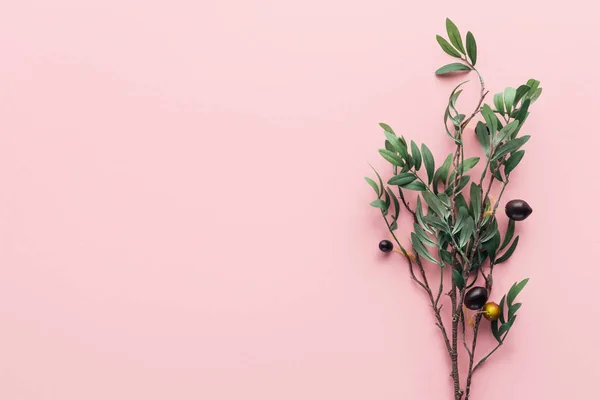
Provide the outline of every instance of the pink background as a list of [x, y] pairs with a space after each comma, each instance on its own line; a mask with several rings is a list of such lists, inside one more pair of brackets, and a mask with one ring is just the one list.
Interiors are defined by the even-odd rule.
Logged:
[[[473, 399], [594, 399], [600, 377], [597, 298], [598, 266], [598, 93], [598, 9], [592, 2], [577, 0], [556, 7], [545, 1], [465, 2], [340, 1], [142, 0], [4, 0], [0, 15], [0, 398], [8, 400], [203, 399], [303, 400], [308, 399], [450, 399], [449, 365], [424, 295], [408, 278], [406, 266], [398, 256], [383, 257], [376, 246], [386, 233], [377, 211], [368, 206], [373, 194], [361, 177], [371, 173], [367, 162], [386, 167], [377, 152], [383, 137], [376, 123], [384, 120], [411, 139], [428, 143], [440, 162], [451, 146], [440, 125], [448, 92], [461, 79], [438, 80], [432, 72], [450, 60], [435, 43], [434, 33], [443, 33], [445, 16], [451, 16], [463, 31], [473, 30], [479, 45], [479, 66], [492, 93], [536, 77], [545, 89], [524, 131], [534, 136], [505, 198], [525, 198], [535, 213], [517, 228], [522, 240], [512, 260], [496, 270], [496, 300], [515, 281], [530, 276], [531, 282], [521, 296], [524, 306], [506, 345], [476, 376]], [[473, 80], [458, 105], [471, 110], [478, 88]], [[480, 353], [493, 344], [487, 327], [482, 330]]]

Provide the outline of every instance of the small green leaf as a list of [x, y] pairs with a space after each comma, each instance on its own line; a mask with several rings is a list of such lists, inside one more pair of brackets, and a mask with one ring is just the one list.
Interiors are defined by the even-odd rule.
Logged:
[[479, 220], [481, 212], [481, 189], [478, 184], [472, 183], [470, 189], [470, 199], [472, 214], [475, 222], [477, 223]]
[[437, 246], [437, 245], [425, 232], [420, 226], [419, 224], [415, 223], [414, 226], [414, 231], [422, 243], [423, 243], [430, 246]]
[[452, 257], [451, 253], [444, 249], [440, 248], [439, 249], [438, 253], [439, 255], [441, 260], [445, 263], [449, 265], [453, 264], [452, 263]]
[[466, 54], [464, 49], [461, 35], [456, 25], [448, 18], [446, 20], [446, 28], [448, 35], [449, 39], [456, 49], [458, 49], [461, 53]]
[[496, 228], [494, 231], [494, 235], [492, 236], [490, 240], [483, 242], [483, 246], [487, 252], [489, 257], [491, 261], [495, 261], [497, 251], [500, 244], [500, 235], [498, 230], [496, 226]]
[[396, 154], [386, 149], [380, 149], [379, 152], [383, 158], [392, 164], [396, 166], [402, 166], [403, 162], [401, 158]]
[[539, 88], [534, 91], [535, 92], [531, 95], [530, 99], [531, 103], [535, 102], [540, 96], [542, 93], [542, 88]]
[[505, 113], [504, 104], [503, 95], [502, 93], [498, 93], [494, 95], [494, 104], [496, 108], [496, 110], [502, 114], [503, 116]]
[[483, 122], [479, 121], [476, 126], [475, 130], [478, 140], [481, 145], [485, 155], [487, 156], [489, 155], [490, 143], [490, 139], [488, 131], [485, 124]]
[[516, 313], [522, 305], [522, 303], [516, 303], [511, 306], [508, 311], [508, 316], [509, 320], [514, 318], [512, 317], [514, 317]]
[[379, 123], [380, 127], [384, 129], [385, 132], [387, 132], [391, 133], [395, 135], [395, 134], [392, 128], [388, 125], [384, 123]]
[[379, 198], [380, 194], [379, 188], [377, 185], [372, 179], [368, 177], [364, 177], [365, 181], [373, 188], [378, 196]]
[[441, 67], [437, 70], [435, 72], [436, 75], [442, 75], [454, 72], [461, 71], [468, 71], [472, 69], [468, 66], [468, 65], [460, 63], [450, 63], [452, 64], [448, 64]]
[[397, 152], [394, 146], [387, 140], [385, 142], [385, 149], [394, 153], [396, 153]]
[[462, 275], [459, 270], [453, 269], [452, 270], [452, 276], [453, 280], [458, 288], [461, 289], [465, 288], [464, 287], [464, 279]]
[[460, 207], [465, 207], [463, 208], [468, 209], [468, 205], [463, 195], [461, 194], [456, 195], [455, 204], [460, 210]]
[[519, 122], [520, 121], [516, 120], [511, 122], [502, 128], [499, 132], [494, 139], [494, 144], [495, 146], [512, 135], [518, 127], [519, 126]]
[[513, 153], [512, 154], [507, 160], [504, 164], [505, 170], [504, 168], [505, 175], [509, 175], [520, 162], [523, 157], [525, 153], [525, 151], [524, 150], [520, 150]]
[[464, 207], [459, 207], [459, 210], [457, 220], [452, 231], [452, 234], [455, 234], [460, 231], [468, 217], [468, 210]]
[[513, 305], [513, 302], [517, 296], [522, 290], [526, 285], [528, 282], [529, 278], [527, 278], [522, 281], [513, 285], [509, 291], [507, 297], [507, 304], [509, 308]]
[[384, 200], [380, 199], [378, 199], [370, 203], [371, 206], [381, 209], [382, 211], [386, 211], [387, 210], [387, 206]]
[[388, 184], [391, 185], [396, 185], [404, 187], [405, 186], [412, 182], [416, 179], [416, 176], [412, 173], [401, 173], [389, 179]]
[[[490, 240], [495, 236], [498, 229], [497, 222], [496, 218], [493, 218], [490, 222], [482, 227], [482, 231], [487, 233], [482, 237], [481, 242], [484, 243]], [[488, 227], [489, 224], [489, 229]]]
[[528, 94], [530, 96], [538, 89], [540, 82], [540, 81], [533, 79], [529, 79], [526, 85], [530, 87], [530, 90]]
[[481, 112], [486, 122], [490, 135], [494, 135], [497, 130], [497, 120], [492, 109], [486, 104], [484, 104]]
[[528, 115], [528, 109], [531, 103], [531, 99], [525, 98], [527, 99], [523, 100], [522, 104], [515, 116], [516, 120], [520, 121], [521, 125], [524, 123]]
[[500, 312], [499, 319], [501, 323], [505, 323], [504, 311], [504, 307], [506, 298], [506, 295], [504, 295], [501, 300], [499, 304]]
[[422, 195], [426, 203], [432, 208], [435, 213], [444, 218], [448, 215], [449, 211], [443, 203], [433, 194], [429, 192], [424, 192]]
[[405, 189], [417, 191], [426, 191], [427, 189], [427, 187], [421, 182], [416, 180], [412, 182], [403, 186], [404, 190]]
[[375, 173], [378, 179], [379, 185], [379, 193], [378, 198], [381, 198], [381, 196], [383, 193], [384, 187], [382, 179], [380, 175], [375, 168], [370, 165], [370, 166]]
[[428, 216], [423, 217], [423, 220], [429, 225], [441, 231], [446, 232], [448, 231], [448, 228], [446, 224], [438, 217], [432, 215], [428, 215]]
[[519, 238], [519, 236], [517, 236], [511, 245], [505, 253], [500, 257], [496, 260], [496, 264], [499, 264], [504, 262], [509, 259], [515, 250], [518, 244]]
[[417, 221], [422, 228], [427, 232], [431, 234], [433, 233], [433, 232], [425, 222], [424, 219], [422, 207], [421, 197], [419, 195], [417, 198], [416, 212], [415, 210]]
[[500, 250], [502, 250], [509, 244], [513, 237], [515, 229], [515, 221], [511, 219], [509, 219], [509, 221], [504, 239], [500, 248]]
[[452, 153], [447, 156], [445, 160], [441, 166], [436, 172], [436, 178], [434, 178], [434, 182], [437, 182], [437, 179], [439, 179], [445, 184], [447, 183], [448, 173], [451, 166], [453, 155]]
[[439, 265], [439, 262], [432, 256], [421, 242], [415, 233], [411, 233], [411, 238], [413, 246], [415, 250], [419, 255], [432, 262]]
[[443, 50], [445, 52], [451, 56], [458, 58], [461, 58], [461, 54], [457, 51], [452, 46], [448, 41], [441, 36], [440, 35], [436, 35], [436, 37], [437, 41]]
[[469, 216], [468, 216], [464, 223], [464, 224], [460, 232], [459, 240], [458, 243], [459, 247], [463, 248], [468, 242], [472, 235], [474, 231], [475, 226], [474, 225], [473, 219]]
[[419, 148], [415, 142], [411, 140], [411, 150], [415, 168], [418, 171], [420, 169], [422, 160], [421, 154]]
[[500, 336], [509, 331], [513, 324], [516, 319], [516, 315], [515, 315], [511, 318], [509, 318], [508, 322], [504, 324], [499, 328], [498, 332]]
[[516, 89], [512, 88], [509, 87], [505, 89], [504, 94], [504, 101], [507, 113], [510, 114], [511, 111], [515, 100], [516, 94]]
[[466, 47], [467, 53], [471, 61], [472, 65], [476, 65], [477, 57], [477, 47], [475, 39], [472, 33], [469, 31], [466, 36]]
[[424, 164], [427, 172], [428, 179], [428, 183], [431, 184], [433, 177], [433, 176], [435, 169], [435, 162], [432, 154], [428, 147], [424, 144], [421, 145], [421, 150], [423, 161]]
[[500, 336], [498, 325], [498, 320], [495, 320], [491, 322], [491, 330], [494, 337], [500, 344], [502, 343], [501, 334]]
[[499, 163], [496, 161], [491, 161], [490, 164], [490, 171], [491, 171], [494, 178], [501, 182], [503, 182], [503, 179], [500, 173], [499, 167]]
[[491, 160], [497, 160], [506, 154], [511, 153], [517, 150], [522, 146], [530, 139], [530, 135], [526, 135], [509, 141], [500, 146], [495, 152]]
[[398, 199], [394, 193], [390, 188], [387, 188], [387, 193], [388, 191], [389, 196], [392, 200], [394, 205], [395, 214], [393, 217], [393, 223], [396, 223], [400, 213], [400, 207]]
[[397, 152], [399, 152], [402, 145], [398, 137], [394, 134], [390, 132], [386, 131], [384, 131], [384, 135], [386, 136], [387, 141], [389, 141]]
[[517, 88], [516, 93], [514, 100], [514, 105], [518, 104], [521, 99], [530, 91], [530, 87], [526, 85], [522, 85]]

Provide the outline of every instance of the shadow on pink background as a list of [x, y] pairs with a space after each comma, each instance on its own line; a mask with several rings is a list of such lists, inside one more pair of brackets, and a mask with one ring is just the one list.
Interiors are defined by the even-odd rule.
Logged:
[[[526, 198], [535, 214], [519, 226], [520, 246], [510, 261], [496, 270], [495, 280], [499, 295], [518, 279], [532, 278], [520, 298], [525, 303], [506, 345], [477, 374], [472, 399], [593, 399], [600, 379], [596, 285], [600, 276], [597, 259], [598, 127], [597, 6], [580, 0], [558, 7], [546, 2], [461, 3], [377, 1], [366, 4], [343, 1], [115, 1], [6, 1], [0, 16], [0, 397], [7, 400], [204, 399], [218, 400], [393, 399], [451, 399], [450, 367], [423, 293], [410, 281], [400, 257], [382, 257], [376, 243], [387, 235], [376, 211], [368, 206], [373, 194], [361, 177], [371, 173], [367, 163], [386, 167], [377, 152], [384, 139], [376, 123], [384, 121], [409, 138], [428, 144], [439, 161], [451, 148], [441, 124], [448, 93], [461, 79], [438, 80], [432, 71], [450, 61], [434, 41], [449, 15], [463, 31], [473, 30], [479, 45], [479, 66], [492, 93], [535, 77], [545, 90], [525, 128], [533, 137], [505, 198]], [[458, 106], [473, 108], [478, 89], [473, 79]], [[493, 346], [486, 327], [478, 350]]]

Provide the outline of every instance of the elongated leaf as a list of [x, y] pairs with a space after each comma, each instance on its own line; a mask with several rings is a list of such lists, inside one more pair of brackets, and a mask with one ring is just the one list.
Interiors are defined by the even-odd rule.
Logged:
[[494, 337], [501, 345], [502, 342], [501, 336], [499, 333], [498, 320], [495, 320], [491, 322], [491, 330]]
[[466, 49], [472, 65], [476, 65], [477, 57], [477, 47], [475, 39], [472, 33], [469, 31], [466, 36]]
[[504, 168], [505, 175], [509, 175], [520, 162], [523, 157], [525, 153], [525, 151], [524, 150], [520, 150], [513, 153], [512, 154], [507, 160], [504, 164], [505, 170]]
[[509, 320], [514, 318], [512, 317], [514, 317], [516, 313], [522, 305], [522, 303], [516, 303], [511, 306], [508, 311], [508, 316]]
[[385, 149], [394, 153], [398, 152], [397, 151], [395, 147], [387, 140], [385, 142]]
[[511, 110], [512, 110], [516, 95], [516, 90], [513, 88], [509, 87], [505, 89], [504, 94], [504, 101], [507, 113], [510, 114]]
[[505, 323], [504, 310], [506, 295], [504, 295], [501, 300], [499, 304], [500, 312], [499, 319], [501, 323]]
[[522, 290], [526, 285], [528, 282], [529, 278], [527, 278], [522, 281], [518, 283], [516, 283], [512, 286], [507, 295], [507, 304], [509, 308], [513, 305], [513, 302], [517, 296]]
[[[453, 155], [452, 153], [447, 156], [445, 160], [441, 166], [436, 172], [438, 178], [445, 184], [447, 183], [448, 173], [451, 166]], [[433, 180], [436, 181], [436, 179]]]
[[515, 229], [515, 221], [511, 219], [509, 219], [509, 223], [508, 224], [506, 233], [501, 246], [499, 250], [503, 250], [511, 241], [513, 237]]
[[506, 154], [511, 153], [517, 150], [522, 146], [530, 139], [530, 135], [526, 135], [509, 141], [499, 147], [495, 152], [491, 160], [497, 160]]
[[411, 238], [413, 246], [415, 250], [419, 255], [428, 260], [436, 264], [440, 263], [432, 256], [421, 242], [415, 233], [413, 233], [415, 232], [411, 233]]
[[522, 85], [517, 88], [516, 93], [514, 100], [514, 105], [518, 104], [521, 99], [530, 91], [530, 87], [526, 85]]
[[399, 173], [399, 174], [389, 179], [388, 184], [391, 185], [396, 185], [404, 187], [405, 186], [412, 182], [416, 179], [416, 176], [412, 173]]
[[372, 179], [368, 177], [364, 177], [365, 181], [373, 188], [378, 196], [379, 198], [380, 194], [379, 188], [377, 185]]
[[515, 250], [518, 244], [519, 238], [519, 236], [517, 236], [511, 245], [505, 253], [500, 257], [496, 260], [496, 264], [499, 264], [504, 262], [509, 259]]
[[542, 93], [542, 88], [539, 88], [534, 91], [535, 92], [531, 95], [530, 99], [531, 103], [535, 102], [540, 96]]
[[445, 232], [449, 231], [446, 225], [439, 217], [431, 215], [429, 215], [424, 217], [423, 216], [423, 220], [429, 225], [441, 231]]
[[396, 154], [386, 149], [380, 149], [379, 152], [383, 158], [392, 164], [396, 166], [402, 166], [403, 162], [401, 158]]
[[499, 164], [497, 161], [491, 161], [490, 164], [490, 170], [494, 178], [501, 182], [503, 182], [503, 179], [500, 173]]
[[458, 243], [459, 247], [463, 248], [468, 242], [472, 235], [474, 231], [475, 226], [474, 225], [473, 219], [469, 216], [468, 216], [464, 223], [464, 224], [460, 232], [459, 240]]
[[522, 104], [515, 116], [515, 119], [520, 121], [521, 125], [522, 125], [527, 117], [528, 113], [528, 110], [531, 103], [531, 99], [525, 98], [527, 99], [523, 100]]
[[494, 104], [496, 108], [496, 110], [502, 114], [503, 116], [505, 113], [504, 104], [503, 95], [502, 93], [498, 93], [494, 95]]
[[446, 28], [448, 35], [449, 39], [456, 49], [458, 49], [461, 53], [465, 54], [465, 49], [464, 49], [461, 35], [456, 25], [448, 18], [446, 20]]
[[424, 192], [422, 195], [425, 201], [433, 210], [437, 214], [445, 218], [448, 215], [449, 211], [443, 203], [433, 194], [429, 192]]
[[420, 169], [422, 160], [421, 154], [419, 148], [415, 142], [411, 140], [411, 151], [413, 159], [415, 169], [418, 171]]
[[427, 189], [427, 187], [420, 181], [415, 180], [415, 181], [412, 182], [403, 186], [404, 189], [412, 190], [417, 191], [426, 191]]
[[530, 96], [538, 89], [540, 82], [540, 81], [533, 79], [529, 79], [526, 85], [530, 87], [530, 90], [528, 94]]
[[441, 67], [437, 70], [435, 72], [436, 75], [442, 75], [454, 72], [461, 71], [468, 71], [472, 69], [468, 66], [468, 65], [460, 63], [450, 63], [452, 64], [448, 64]]
[[380, 127], [383, 128], [384, 132], [388, 132], [394, 134], [395, 136], [395, 134], [392, 128], [388, 125], [384, 123], [379, 123]]
[[481, 202], [482, 192], [480, 186], [474, 183], [471, 183], [470, 192], [470, 201], [472, 213], [475, 222], [476, 224], [479, 220], [481, 212]]
[[397, 152], [399, 152], [402, 145], [398, 137], [394, 134], [390, 132], [386, 131], [384, 131], [384, 135], [386, 136], [387, 141], [389, 141]]
[[509, 318], [508, 322], [504, 324], [501, 326], [500, 327], [498, 332], [500, 336], [501, 336], [510, 330], [516, 319], [516, 315], [515, 315], [511, 318]]
[[370, 166], [375, 173], [378, 179], [379, 187], [379, 194], [378, 198], [381, 198], [382, 193], [383, 195], [384, 187], [383, 182], [381, 177], [380, 175], [375, 168], [370, 165]]
[[520, 121], [516, 120], [511, 122], [502, 128], [499, 132], [494, 139], [494, 145], [498, 144], [504, 140], [511, 137], [512, 135], [518, 127], [519, 126], [519, 122]]
[[487, 156], [489, 155], [490, 145], [490, 139], [488, 131], [485, 124], [483, 122], [479, 121], [476, 126], [475, 130], [476, 134], [478, 140], [481, 145], [485, 155]]
[[384, 200], [380, 199], [378, 199], [370, 203], [371, 206], [381, 209], [382, 211], [386, 211], [387, 210], [387, 206]]
[[452, 231], [452, 234], [455, 234], [461, 230], [464, 225], [464, 224], [468, 217], [468, 210], [464, 207], [459, 207], [459, 210], [457, 220]]
[[452, 56], [457, 58], [461, 58], [461, 54], [456, 50], [452, 46], [448, 41], [441, 36], [440, 35], [436, 35], [436, 37], [437, 41], [443, 50], [443, 51]]
[[481, 112], [486, 122], [490, 135], [494, 135], [497, 130], [497, 120], [492, 109], [486, 104], [484, 104], [484, 105]]
[[452, 270], [452, 278], [456, 285], [459, 289], [463, 289], [464, 287], [464, 279], [462, 275], [459, 270], [453, 269]]
[[500, 235], [497, 229], [497, 227], [494, 231], [494, 234], [491, 239], [484, 242], [483, 241], [483, 246], [487, 252], [489, 257], [491, 261], [495, 261], [497, 251], [500, 244]]
[[425, 244], [429, 246], [437, 246], [437, 245], [425, 232], [421, 227], [419, 224], [415, 223], [414, 226], [414, 231], [415, 233], [423, 244]]
[[419, 195], [417, 198], [417, 203], [415, 212], [416, 214], [417, 221], [422, 228], [427, 232], [431, 234], [433, 233], [433, 229], [432, 231], [426, 223], [425, 223], [423, 214], [421, 198]]
[[433, 177], [433, 176], [435, 169], [435, 162], [432, 154], [428, 147], [424, 144], [421, 145], [421, 150], [423, 161], [424, 164], [427, 172], [428, 179], [428, 183], [431, 184]]

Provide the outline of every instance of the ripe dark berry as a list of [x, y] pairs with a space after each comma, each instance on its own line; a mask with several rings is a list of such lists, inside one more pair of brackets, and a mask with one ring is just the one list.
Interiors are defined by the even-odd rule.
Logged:
[[515, 221], [521, 221], [527, 218], [533, 211], [529, 204], [523, 200], [516, 199], [508, 202], [505, 209], [506, 215], [511, 219]]
[[474, 287], [465, 294], [464, 303], [466, 307], [472, 310], [480, 310], [486, 303], [488, 298], [488, 294], [487, 290], [483, 287]]
[[379, 249], [383, 252], [388, 253], [392, 251], [393, 249], [393, 243], [388, 240], [381, 240], [379, 244]]

